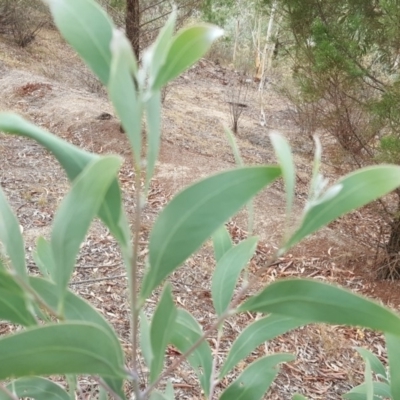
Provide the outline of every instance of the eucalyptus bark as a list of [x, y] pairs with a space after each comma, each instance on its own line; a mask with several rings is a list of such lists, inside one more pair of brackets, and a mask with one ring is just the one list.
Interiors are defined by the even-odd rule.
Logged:
[[126, 5], [126, 34], [132, 45], [135, 55], [139, 61], [140, 49], [140, 7], [139, 0], [127, 0]]

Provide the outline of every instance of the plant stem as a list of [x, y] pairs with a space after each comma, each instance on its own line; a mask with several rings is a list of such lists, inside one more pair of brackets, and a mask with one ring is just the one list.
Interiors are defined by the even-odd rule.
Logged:
[[140, 167], [136, 167], [135, 176], [135, 189], [136, 205], [134, 226], [133, 253], [131, 264], [130, 277], [130, 284], [131, 316], [131, 332], [132, 354], [131, 352], [132, 360], [132, 369], [136, 377], [133, 381], [134, 390], [136, 399], [139, 400], [141, 396], [138, 379], [137, 357], [138, 347], [138, 319], [139, 311], [137, 299], [138, 281], [137, 283], [138, 275], [138, 267], [139, 245], [141, 221], [141, 213], [142, 209], [141, 198], [141, 172]]
[[223, 328], [221, 326], [218, 330], [217, 340], [215, 350], [215, 354], [213, 360], [212, 370], [211, 375], [210, 389], [209, 400], [212, 400], [214, 394], [215, 388], [219, 381], [215, 377], [218, 365], [218, 354], [220, 346], [220, 343], [223, 332]]

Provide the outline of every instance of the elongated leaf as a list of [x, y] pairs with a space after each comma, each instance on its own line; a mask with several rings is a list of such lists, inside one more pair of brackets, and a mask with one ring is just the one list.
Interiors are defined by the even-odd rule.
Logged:
[[400, 317], [388, 309], [372, 301], [340, 288], [316, 281], [295, 279], [289, 279], [281, 281], [274, 282], [261, 292], [244, 303], [239, 309], [243, 311], [256, 311], [266, 313], [274, 313], [315, 322], [334, 324], [355, 325], [400, 335]]
[[357, 352], [362, 356], [365, 362], [368, 360], [372, 369], [373, 372], [378, 375], [384, 379], [387, 379], [387, 376], [385, 368], [382, 363], [377, 356], [368, 350], [364, 348], [358, 347], [356, 347]]
[[6, 198], [4, 193], [0, 186], [0, 244], [2, 243], [4, 247], [5, 253], [10, 259], [12, 268], [22, 279], [27, 280], [27, 273], [25, 261], [25, 251], [24, 244], [18, 221], [6, 199]]
[[[47, 379], [40, 377], [25, 377], [13, 381], [7, 385], [7, 389], [19, 398], [28, 398], [36, 400], [50, 399], [53, 400], [71, 400], [69, 395], [62, 386]], [[0, 392], [0, 400], [9, 400], [9, 397], [2, 392]]]
[[172, 36], [174, 32], [177, 13], [174, 9], [167, 22], [164, 26], [160, 31], [156, 40], [144, 53], [143, 58], [143, 64], [145, 69], [148, 70], [149, 80], [149, 86], [152, 87], [154, 82], [157, 77], [160, 70], [163, 67], [168, 54], [168, 52], [172, 43]]
[[146, 362], [146, 365], [150, 368], [153, 357], [151, 346], [150, 337], [150, 324], [146, 316], [142, 310], [140, 313], [140, 345], [142, 353]]
[[258, 237], [250, 237], [226, 252], [217, 264], [213, 275], [212, 284], [212, 298], [217, 314], [220, 315], [226, 310], [232, 298], [237, 281], [242, 270], [246, 265], [254, 254], [257, 246]]
[[[78, 321], [89, 322], [100, 326], [109, 333], [110, 337], [115, 342], [115, 357], [117, 357], [121, 366], [124, 362], [124, 355], [118, 338], [115, 332], [106, 319], [87, 302], [72, 292], [67, 290], [64, 300], [64, 317], [69, 321]], [[59, 292], [56, 285], [43, 278], [34, 277], [30, 277], [29, 280], [30, 285], [46, 304], [53, 309], [57, 308], [59, 296]], [[123, 378], [112, 378], [106, 377], [104, 379], [107, 385], [112, 388], [114, 392], [119, 394], [121, 398], [124, 398], [123, 387]]]
[[172, 295], [171, 286], [167, 284], [163, 292], [159, 303], [156, 309], [151, 323], [150, 332], [152, 353], [153, 357], [150, 370], [150, 383], [153, 383], [162, 371], [165, 354], [165, 350], [169, 342], [173, 330], [175, 326], [175, 321], [177, 312]]
[[0, 339], [0, 379], [6, 379], [10, 377], [20, 377], [30, 375], [71, 374], [97, 374], [101, 376], [120, 378], [125, 377], [124, 366], [120, 362], [118, 355], [119, 350], [109, 332], [97, 325], [81, 322], [70, 322], [32, 328]]
[[308, 399], [304, 396], [300, 394], [295, 394], [292, 398], [292, 400], [306, 400]]
[[382, 165], [365, 168], [352, 173], [339, 180], [335, 185], [328, 189], [322, 197], [310, 204], [299, 228], [290, 239], [285, 246], [284, 251], [293, 246], [305, 237], [337, 218], [357, 208], [361, 207], [378, 198], [392, 191], [400, 186], [400, 167], [387, 165]]
[[235, 160], [237, 166], [244, 166], [244, 163], [239, 150], [236, 139], [230, 128], [224, 127], [224, 131], [232, 150]]
[[159, 152], [161, 135], [161, 95], [160, 91], [156, 91], [148, 100], [146, 103], [147, 127], [148, 132], [147, 135], [147, 160], [146, 179], [146, 183], [145, 187], [147, 192], [152, 176], [153, 176], [155, 167]]
[[221, 379], [239, 362], [251, 353], [256, 347], [265, 342], [294, 329], [307, 324], [307, 322], [295, 318], [271, 314], [249, 325], [239, 336], [233, 344], [226, 360], [221, 369], [219, 377]]
[[108, 83], [111, 58], [110, 44], [112, 35], [113, 23], [106, 13], [99, 6], [95, 1], [89, 0], [44, 0], [48, 3], [56, 25], [62, 35], [67, 41], [79, 54], [98, 77], [105, 86]]
[[151, 88], [154, 90], [158, 90], [164, 85], [178, 76], [185, 70], [201, 58], [209, 49], [214, 41], [222, 35], [223, 31], [216, 26], [205, 24], [193, 26], [180, 31], [175, 37], [169, 49], [167, 57], [163, 67], [161, 68], [155, 81]]
[[[178, 311], [175, 326], [172, 333], [171, 342], [176, 348], [183, 353], [190, 349], [195, 342], [202, 337], [202, 330], [197, 321], [193, 318], [191, 314], [184, 310], [178, 308]], [[201, 345], [200, 344], [188, 358], [189, 363], [196, 372], [199, 378], [202, 388], [206, 395], [209, 395], [212, 366], [212, 357], [211, 350], [207, 342], [205, 340]]]
[[261, 399], [272, 383], [279, 371], [278, 365], [279, 363], [291, 361], [296, 358], [290, 354], [275, 354], [270, 356], [264, 357], [254, 362], [242, 372], [238, 378], [222, 393], [220, 400], [229, 400], [233, 399], [238, 400], [256, 400]]
[[225, 226], [226, 225], [222, 225], [212, 236], [214, 248], [214, 253], [216, 261], [218, 262], [221, 258], [232, 246], [232, 242], [231, 237], [228, 231]]
[[[392, 398], [390, 388], [388, 384], [383, 382], [377, 382], [373, 382], [374, 400], [380, 400], [383, 398]], [[342, 396], [344, 399], [353, 400], [367, 400], [367, 397], [366, 393], [367, 389], [366, 387], [366, 383], [363, 383]]]
[[207, 240], [219, 226], [238, 211], [251, 198], [264, 187], [275, 180], [280, 174], [280, 167], [270, 166], [261, 167], [246, 167], [217, 174], [201, 181], [189, 187], [180, 193], [170, 202], [159, 216], [152, 230], [149, 247], [150, 267], [145, 276], [142, 288], [142, 298], [146, 298], [156, 286]]
[[400, 374], [400, 335], [396, 335], [385, 333], [385, 335], [389, 364], [390, 381], [391, 395], [394, 400], [400, 399], [400, 382], [399, 378]]
[[138, 98], [138, 90], [134, 83], [136, 69], [137, 69], [135, 57], [131, 46], [127, 38], [120, 31], [115, 30], [113, 36], [112, 44], [111, 48], [113, 57], [112, 59], [108, 89], [110, 98], [129, 140], [134, 156], [136, 165], [140, 164], [141, 160], [142, 134], [141, 135], [142, 125], [141, 116], [142, 114], [141, 105]]
[[8, 321], [25, 326], [35, 325], [36, 321], [31, 311], [32, 308], [29, 303], [29, 300], [23, 288], [17, 283], [12, 275], [4, 269], [0, 269], [0, 320]]
[[114, 156], [107, 156], [92, 163], [82, 172], [74, 182], [71, 190], [61, 203], [55, 216], [51, 238], [51, 245], [54, 259], [57, 267], [53, 274], [52, 278], [57, 284], [61, 295], [64, 291], [68, 283], [74, 267], [76, 257], [92, 220], [96, 215], [103, 201], [105, 195], [121, 164], [121, 160]]
[[272, 132], [270, 135], [270, 139], [275, 151], [275, 153], [282, 169], [282, 176], [284, 180], [285, 184], [286, 194], [286, 215], [289, 219], [291, 214], [292, 209], [295, 189], [296, 172], [292, 154], [291, 149], [286, 139], [281, 135], [276, 132]]
[[366, 394], [367, 400], [374, 400], [374, 390], [373, 383], [371, 366], [369, 360], [366, 360], [365, 367], [364, 380], [366, 387]]
[[168, 400], [173, 400], [175, 399], [174, 388], [171, 381], [172, 380], [168, 380], [165, 391], [165, 396], [167, 399]]
[[47, 277], [51, 277], [54, 273], [55, 269], [55, 264], [51, 247], [50, 243], [45, 239], [43, 237], [39, 237], [37, 241], [36, 251], [34, 252], [33, 256], [36, 264], [43, 276]]
[[[90, 162], [99, 159], [98, 155], [92, 154], [85, 151], [28, 122], [16, 114], [8, 113], [0, 113], [0, 130], [6, 132], [27, 137], [35, 140], [42, 145], [54, 155], [66, 172], [70, 181], [74, 180]], [[126, 216], [122, 208], [121, 193], [117, 180], [115, 178], [108, 191], [105, 200], [99, 212], [99, 216], [117, 239], [122, 246], [122, 250], [126, 252], [129, 247], [130, 241], [129, 228], [127, 222]]]

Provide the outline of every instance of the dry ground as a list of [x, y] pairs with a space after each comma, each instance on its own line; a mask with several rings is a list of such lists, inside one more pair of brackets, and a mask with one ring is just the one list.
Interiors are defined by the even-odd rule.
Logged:
[[[126, 208], [131, 219], [134, 211], [134, 191], [128, 146], [116, 119], [104, 120], [95, 119], [103, 112], [114, 114], [103, 90], [75, 55], [53, 31], [43, 31], [34, 44], [26, 49], [19, 49], [0, 38], [0, 111], [9, 110], [14, 111], [82, 148], [99, 153], [116, 153], [124, 156], [126, 161], [120, 174]], [[149, 230], [157, 214], [174, 194], [188, 184], [211, 173], [235, 166], [233, 156], [222, 127], [230, 123], [225, 93], [227, 84], [235, 79], [235, 73], [203, 59], [200, 63], [170, 85], [163, 111], [163, 137], [160, 158], [152, 185], [141, 234], [142, 256], [144, 261]], [[386, 228], [382, 223], [377, 206], [370, 206], [337, 221], [297, 247], [264, 273], [262, 285], [285, 276], [313, 277], [328, 282], [339, 283], [357, 292], [366, 294], [394, 308], [400, 307], [399, 283], [395, 282], [377, 282], [374, 277], [377, 244]], [[383, 338], [379, 334], [354, 328], [316, 325], [299, 329], [261, 346], [246, 361], [248, 362], [266, 353], [288, 351], [296, 354], [298, 360], [284, 366], [266, 399], [290, 399], [293, 393], [299, 392], [313, 399], [335, 399], [363, 380], [363, 364], [353, 347], [361, 345], [372, 350], [386, 362]], [[57, 206], [68, 189], [68, 183], [62, 171], [49, 154], [34, 142], [0, 133], [0, 183], [23, 226], [30, 271], [37, 274], [31, 253], [38, 235], [47, 236]], [[81, 250], [71, 287], [102, 311], [118, 332], [125, 350], [129, 352], [129, 309], [126, 297], [126, 281], [117, 246], [100, 222], [95, 222]], [[274, 156], [267, 137], [270, 130], [279, 130], [292, 144], [297, 166], [296, 212], [298, 216], [306, 199], [312, 159], [310, 140], [299, 135], [289, 119], [290, 106], [269, 86], [265, 101], [267, 127], [260, 126], [256, 90], [252, 89], [253, 94], [243, 115], [237, 140], [244, 159], [249, 164], [274, 163]], [[190, 310], [206, 328], [214, 316], [210, 293], [210, 280], [214, 265], [212, 246], [208, 244], [171, 277], [177, 305]], [[282, 181], [277, 183], [256, 198], [255, 233], [261, 237], [257, 255], [251, 264], [252, 271], [262, 267], [279, 243], [282, 232], [285, 205]], [[180, 399], [202, 399], [190, 368], [184, 364], [172, 379]], [[235, 337], [256, 315], [245, 314], [229, 322], [217, 356], [222, 360]], [[234, 240], [246, 237], [246, 219], [243, 212], [228, 224]], [[347, 171], [345, 165], [335, 167], [330, 152], [324, 158], [324, 173], [332, 181]], [[82, 379], [82, 391], [87, 393], [96, 389], [92, 380]], [[6, 334], [15, 328], [3, 323], [0, 327], [0, 334]], [[147, 310], [150, 315], [157, 293], [149, 301]], [[168, 363], [178, 355], [170, 348]], [[220, 385], [220, 390], [229, 383], [229, 378]], [[216, 340], [210, 337], [210, 343], [213, 348]]]

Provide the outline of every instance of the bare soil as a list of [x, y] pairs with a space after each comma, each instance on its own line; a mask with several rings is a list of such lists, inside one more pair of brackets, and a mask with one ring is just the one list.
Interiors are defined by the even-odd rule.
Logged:
[[[120, 175], [126, 209], [131, 219], [135, 210], [133, 176], [130, 164], [129, 146], [103, 90], [73, 52], [53, 30], [43, 32], [29, 48], [18, 49], [0, 37], [0, 111], [13, 111], [80, 147], [101, 154], [118, 153], [126, 159]], [[163, 131], [161, 152], [148, 200], [141, 235], [141, 263], [146, 259], [148, 235], [157, 214], [172, 197], [185, 186], [212, 173], [234, 167], [234, 158], [223, 129], [230, 122], [225, 88], [238, 77], [235, 73], [208, 60], [203, 60], [170, 85], [163, 109]], [[376, 250], [388, 231], [376, 205], [371, 205], [340, 219], [305, 241], [281, 258], [277, 264], [265, 270], [260, 286], [284, 277], [310, 277], [343, 286], [371, 297], [395, 309], [400, 307], [399, 282], [377, 281], [374, 274], [380, 257]], [[363, 363], [354, 348], [358, 346], [368, 347], [386, 363], [384, 340], [380, 334], [362, 329], [338, 326], [313, 325], [298, 329], [259, 347], [236, 370], [242, 369], [251, 361], [264, 354], [279, 352], [293, 352], [297, 357], [295, 362], [284, 365], [266, 398], [271, 399], [289, 399], [297, 391], [312, 399], [336, 399], [363, 380]], [[48, 237], [55, 210], [69, 187], [66, 177], [51, 155], [33, 141], [0, 133], [0, 183], [23, 227], [29, 268], [33, 274], [39, 273], [31, 258], [38, 235]], [[82, 247], [71, 288], [88, 300], [108, 318], [118, 332], [129, 362], [129, 306], [126, 294], [126, 280], [117, 245], [104, 227], [96, 220]], [[306, 200], [312, 161], [310, 138], [300, 136], [290, 120], [291, 105], [279, 96], [271, 84], [267, 89], [264, 104], [267, 126], [260, 126], [257, 90], [255, 84], [239, 124], [238, 145], [246, 164], [275, 163], [275, 158], [267, 136], [270, 131], [277, 130], [286, 136], [292, 145], [298, 170], [296, 194], [295, 215], [299, 216]], [[171, 277], [177, 305], [190, 311], [205, 328], [210, 324], [214, 315], [210, 291], [210, 280], [215, 263], [211, 243], [207, 244]], [[283, 184], [279, 181], [255, 198], [255, 232], [260, 238], [257, 254], [251, 264], [251, 273], [263, 267], [280, 242], [284, 226], [285, 198]], [[182, 365], [172, 379], [180, 399], [201, 399], [195, 376], [187, 365]], [[245, 314], [229, 321], [218, 352], [219, 361], [224, 359], [234, 339], [257, 315]], [[329, 150], [324, 158], [323, 172], [332, 182], [350, 169], [343, 161], [337, 162], [335, 153]], [[227, 224], [235, 242], [247, 236], [246, 213], [242, 212]], [[82, 391], [88, 394], [95, 389], [95, 381], [82, 379]], [[16, 327], [0, 322], [0, 334], [11, 332]], [[157, 297], [156, 292], [146, 310], [150, 316]], [[171, 347], [167, 362], [172, 362], [178, 355]], [[221, 390], [232, 381], [230, 375], [217, 389]], [[108, 120], [97, 119], [104, 112], [113, 116]], [[216, 339], [211, 337], [208, 342], [214, 349]], [[143, 382], [147, 372], [142, 368]], [[323, 142], [330, 143], [322, 135]]]

